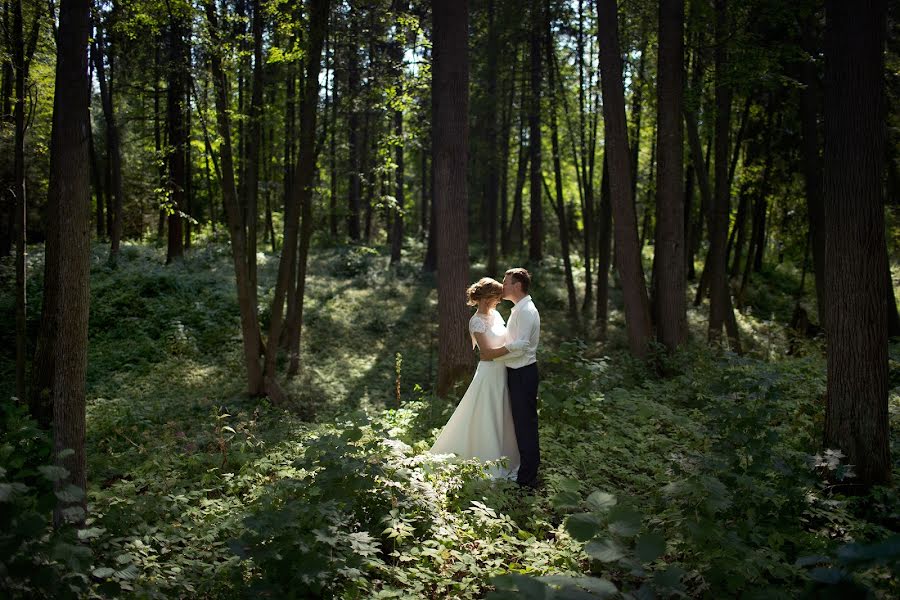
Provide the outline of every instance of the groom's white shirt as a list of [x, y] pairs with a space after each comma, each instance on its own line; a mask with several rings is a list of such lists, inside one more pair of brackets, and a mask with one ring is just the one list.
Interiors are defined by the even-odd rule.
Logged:
[[530, 295], [525, 295], [512, 309], [507, 325], [506, 340], [508, 344], [514, 342], [523, 342], [525, 345], [523, 349], [512, 350], [507, 354], [494, 360], [503, 361], [508, 368], [520, 368], [535, 363], [540, 334], [540, 317]]

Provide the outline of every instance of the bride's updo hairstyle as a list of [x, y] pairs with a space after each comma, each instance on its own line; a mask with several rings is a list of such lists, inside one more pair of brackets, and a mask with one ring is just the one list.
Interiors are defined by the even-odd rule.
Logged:
[[501, 298], [503, 289], [502, 284], [494, 279], [488, 277], [484, 277], [477, 282], [471, 285], [467, 290], [467, 304], [470, 306], [477, 306], [480, 300], [494, 298]]

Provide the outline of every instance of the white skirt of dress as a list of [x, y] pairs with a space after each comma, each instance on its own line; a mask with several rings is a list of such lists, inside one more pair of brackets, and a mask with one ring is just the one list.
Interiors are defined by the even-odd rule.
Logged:
[[495, 478], [515, 478], [520, 461], [507, 384], [507, 372], [504, 362], [480, 361], [472, 381], [456, 409], [430, 450], [434, 454], [454, 454], [462, 458], [477, 458], [488, 462], [506, 458], [506, 467], [497, 466], [490, 469], [489, 474]]

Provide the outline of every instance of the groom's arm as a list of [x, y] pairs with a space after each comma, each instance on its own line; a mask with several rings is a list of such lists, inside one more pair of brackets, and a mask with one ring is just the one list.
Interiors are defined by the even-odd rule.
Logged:
[[534, 315], [530, 313], [527, 312], [523, 313], [517, 313], [517, 334], [513, 339], [508, 339], [504, 347], [509, 351], [501, 356], [501, 360], [509, 360], [523, 356], [530, 343], [531, 334], [535, 325]]
[[481, 360], [494, 360], [508, 355], [510, 351], [504, 346], [496, 348], [489, 348], [487, 338], [484, 333], [473, 333], [478, 346]]

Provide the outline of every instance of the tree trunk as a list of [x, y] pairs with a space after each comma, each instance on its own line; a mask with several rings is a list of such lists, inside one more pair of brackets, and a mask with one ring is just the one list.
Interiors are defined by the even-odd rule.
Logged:
[[523, 200], [524, 188], [528, 171], [528, 160], [527, 147], [525, 141], [525, 125], [526, 119], [524, 106], [526, 99], [526, 88], [523, 83], [521, 98], [523, 108], [520, 114], [519, 143], [519, 148], [517, 162], [517, 171], [513, 201], [513, 205], [508, 234], [509, 244], [521, 253], [523, 247], [524, 233]]
[[[749, 185], [745, 184], [740, 188], [738, 209], [732, 234], [734, 240], [733, 249], [734, 252], [729, 270], [729, 278], [736, 278], [740, 271], [740, 263], [745, 243], [746, 233], [746, 216], [749, 209]], [[731, 247], [731, 240], [729, 240], [729, 247]]]
[[[513, 107], [515, 92], [515, 77], [511, 74], [507, 80], [508, 94], [503, 94], [506, 99], [501, 120], [499, 151], [500, 155], [499, 160], [500, 177], [499, 186], [499, 236], [500, 254], [505, 256], [509, 246], [508, 216], [509, 204], [509, 195], [508, 191], [509, 181], [510, 137], [512, 127]], [[513, 65], [515, 65], [517, 52], [513, 51]]]
[[[710, 310], [708, 336], [711, 343], [719, 343], [727, 318], [727, 312], [733, 312], [727, 280], [727, 264], [726, 247], [730, 209], [730, 193], [728, 177], [732, 92], [726, 73], [728, 57], [726, 43], [728, 36], [728, 23], [727, 0], [715, 0], [716, 34], [715, 63], [717, 85], [715, 89], [716, 117], [715, 157], [715, 193], [709, 216], [710, 246], [709, 259]], [[740, 343], [737, 331], [729, 328], [728, 335], [733, 349], [740, 352]]]
[[254, 59], [252, 77], [248, 134], [245, 146], [246, 152], [244, 166], [243, 188], [246, 214], [246, 222], [248, 251], [247, 256], [251, 293], [256, 294], [258, 277], [257, 273], [258, 223], [259, 173], [260, 151], [262, 131], [264, 81], [262, 48], [263, 40], [263, 10], [261, 0], [252, 0], [252, 9], [253, 55]]
[[242, 333], [244, 359], [248, 380], [248, 394], [259, 397], [264, 391], [263, 373], [259, 362], [261, 343], [255, 294], [251, 293], [249, 275], [246, 256], [247, 248], [242, 214], [236, 190], [232, 152], [230, 115], [228, 98], [229, 94], [220, 56], [217, 50], [222, 46], [214, 0], [204, 0], [212, 45], [209, 56], [215, 90], [217, 127], [221, 140], [220, 149], [221, 159], [223, 202], [225, 207], [231, 241], [232, 256], [235, 272]]
[[[825, 289], [825, 228], [822, 183], [822, 171], [818, 125], [820, 87], [816, 71], [816, 65], [810, 59], [802, 61], [800, 68], [800, 76], [803, 87], [801, 91], [801, 108], [800, 112], [802, 143], [801, 161], [805, 183], [806, 202], [809, 221], [809, 235], [812, 248], [813, 265], [819, 321], [823, 330], [827, 331], [828, 299]], [[813, 39], [814, 25], [814, 13], [805, 16], [801, 29], [803, 46], [813, 57], [816, 51]]]
[[[397, 165], [395, 173], [395, 183], [396, 189], [395, 196], [397, 207], [394, 216], [391, 234], [391, 264], [396, 264], [400, 262], [403, 243], [405, 214], [404, 169], [403, 118], [403, 110], [398, 108], [394, 112], [394, 134], [399, 142], [395, 147], [395, 161]], [[403, 73], [403, 46], [399, 40], [393, 40], [393, 47], [394, 53], [393, 58], [398, 89], [402, 91]], [[394, 2], [394, 12], [401, 10], [401, 2]]]
[[184, 250], [183, 239], [183, 222], [181, 214], [186, 208], [185, 195], [186, 182], [185, 149], [188, 142], [188, 134], [186, 130], [184, 101], [188, 66], [187, 62], [185, 20], [181, 15], [170, 14], [169, 47], [169, 70], [167, 100], [167, 120], [169, 143], [169, 200], [167, 259], [167, 264], [182, 258]]
[[564, 266], [565, 279], [567, 292], [569, 317], [573, 325], [578, 323], [578, 311], [577, 298], [570, 256], [569, 230], [563, 193], [563, 186], [557, 117], [556, 87], [554, 63], [555, 43], [552, 36], [552, 30], [548, 21], [546, 48], [548, 55], [548, 81], [550, 105], [550, 122], [552, 149], [552, 155], [556, 195], [555, 202], [549, 189], [546, 190], [548, 198], [555, 208], [559, 224], [561, 250]]
[[865, 488], [891, 479], [890, 439], [888, 413], [888, 354], [885, 292], [886, 251], [882, 192], [885, 136], [884, 55], [887, 4], [882, 0], [871, 0], [849, 4], [833, 0], [826, 0], [825, 141], [824, 159], [825, 251], [825, 280], [828, 303], [827, 401], [825, 425], [826, 447], [842, 449], [853, 466], [857, 482]]
[[[86, 412], [85, 383], [87, 363], [90, 255], [90, 196], [87, 130], [89, 126], [90, 83], [88, 79], [88, 37], [90, 33], [90, 0], [62, 0], [60, 7], [53, 123], [51, 138], [50, 178], [48, 204], [56, 213], [57, 235], [48, 241], [47, 253], [57, 255], [49, 262], [59, 271], [48, 283], [58, 286], [56, 312], [57, 332], [51, 344], [55, 358], [52, 393], [54, 452], [57, 464], [68, 471], [68, 476], [57, 482], [57, 490], [71, 483], [86, 491], [86, 467], [85, 434]], [[58, 526], [68, 519], [80, 523], [85, 519], [86, 500], [84, 496], [75, 503], [59, 501], [54, 512], [54, 523]], [[64, 450], [72, 450], [67, 454], [59, 454]]]
[[609, 164], [610, 193], [615, 217], [615, 239], [617, 267], [622, 281], [629, 346], [633, 355], [643, 358], [647, 354], [651, 333], [649, 304], [638, 242], [636, 218], [630, 180], [631, 173], [626, 124], [622, 64], [617, 28], [616, 0], [597, 0], [598, 42], [600, 50], [600, 64], [607, 160]]
[[[469, 80], [468, 41], [468, 0], [436, 0], [433, 4], [433, 60], [432, 83], [434, 182], [434, 201], [442, 233], [437, 237], [438, 345], [439, 349], [437, 395], [445, 397], [455, 383], [469, 374], [472, 362], [467, 325], [469, 316], [465, 301], [465, 292], [469, 279], [466, 172], [468, 161], [468, 90]], [[538, 38], [538, 54], [540, 50], [540, 38]]]
[[592, 243], [595, 236], [594, 226], [594, 156], [596, 148], [596, 136], [588, 128], [585, 101], [586, 97], [584, 47], [584, 13], [583, 0], [578, 1], [577, 59], [579, 76], [579, 121], [580, 187], [582, 191], [583, 229], [583, 251], [585, 290], [582, 311], [587, 314], [593, 301], [592, 261]]
[[[350, 53], [348, 57], [348, 94], [349, 98], [348, 115], [348, 200], [348, 211], [347, 220], [348, 234], [351, 240], [356, 242], [360, 241], [361, 236], [360, 225], [360, 206], [361, 202], [360, 145], [358, 141], [359, 115], [356, 105], [358, 98], [360, 81], [358, 53], [355, 42], [350, 45]], [[365, 143], [361, 146], [365, 149]]]
[[633, 122], [633, 128], [631, 138], [631, 175], [632, 197], [637, 199], [637, 185], [639, 169], [640, 144], [643, 100], [643, 85], [645, 77], [645, 62], [647, 51], [648, 41], [646, 17], [642, 19], [640, 38], [641, 42], [640, 55], [636, 77], [632, 77], [632, 106], [631, 115]]
[[96, 207], [95, 220], [97, 240], [102, 240], [106, 234], [105, 223], [105, 213], [106, 213], [103, 187], [100, 172], [100, 166], [98, 161], [92, 128], [88, 131], [89, 139], [89, 148], [91, 171], [92, 185], [96, 201]]
[[15, 64], [14, 145], [14, 189], [15, 200], [14, 217], [16, 244], [16, 259], [15, 263], [16, 281], [16, 397], [23, 402], [26, 397], [26, 360], [27, 342], [26, 319], [26, 250], [27, 216], [25, 170], [25, 149], [24, 140], [26, 131], [25, 110], [26, 54], [22, 8], [22, 0], [16, 0], [14, 5], [13, 60]]
[[661, 0], [659, 11], [659, 42], [657, 99], [658, 115], [658, 133], [657, 150], [658, 156], [656, 216], [657, 220], [654, 255], [656, 302], [655, 300], [657, 338], [671, 351], [687, 341], [686, 286], [684, 255], [684, 198], [681, 183], [683, 168], [683, 131], [682, 127], [683, 81], [682, 66], [684, 58], [683, 41], [684, 0]]
[[531, 0], [530, 13], [530, 51], [531, 95], [529, 105], [529, 143], [530, 165], [530, 196], [529, 263], [539, 263], [543, 258], [542, 178], [541, 137], [541, 94], [542, 72], [541, 49], [545, 18], [542, 0]]
[[[319, 88], [319, 77], [323, 47], [328, 26], [330, 7], [329, 0], [313, 0], [310, 6], [309, 44], [306, 59], [303, 96], [300, 106], [300, 134], [293, 200], [285, 208], [283, 253], [279, 263], [278, 276], [273, 299], [265, 365], [265, 377], [267, 394], [276, 403], [285, 404], [287, 399], [276, 380], [276, 362], [278, 351], [278, 342], [281, 332], [285, 293], [289, 286], [296, 286], [295, 293], [297, 307], [296, 322], [286, 324], [293, 330], [289, 344], [290, 362], [290, 374], [297, 374], [299, 367], [299, 353], [305, 290], [308, 250], [312, 232], [312, 214], [313, 184], [317, 159], [316, 152], [316, 140]], [[298, 222], [300, 218], [300, 232], [298, 245]]]
[[608, 276], [611, 266], [612, 210], [610, 192], [609, 172], [608, 163], [604, 155], [601, 186], [598, 229], [598, 263], [596, 324], [600, 341], [605, 341], [607, 336], [608, 312]]
[[333, 52], [332, 92], [330, 106], [330, 112], [331, 116], [329, 157], [330, 171], [329, 222], [329, 229], [332, 239], [338, 239], [337, 186], [338, 177], [337, 170], [337, 110], [339, 98], [338, 91], [337, 47], [337, 40]]
[[485, 166], [486, 176], [485, 189], [487, 264], [488, 273], [494, 274], [498, 272], [497, 240], [498, 194], [499, 179], [497, 155], [498, 154], [497, 125], [499, 106], [497, 89], [499, 44], [495, 12], [495, 0], [488, 0], [487, 87], [485, 113], [486, 120], [485, 129]]
[[108, 166], [111, 176], [111, 186], [108, 191], [110, 200], [109, 207], [113, 215], [113, 226], [110, 232], [110, 249], [109, 260], [111, 264], [115, 264], [118, 255], [123, 229], [123, 186], [120, 141], [118, 126], [114, 108], [111, 75], [107, 77], [104, 58], [109, 55], [111, 64], [112, 50], [107, 50], [104, 32], [98, 19], [96, 23], [96, 39], [92, 45], [91, 53], [98, 79], [101, 101], [106, 127], [107, 154]]

